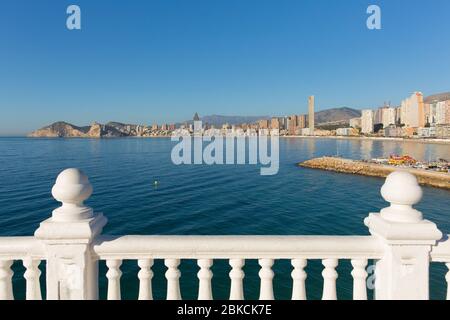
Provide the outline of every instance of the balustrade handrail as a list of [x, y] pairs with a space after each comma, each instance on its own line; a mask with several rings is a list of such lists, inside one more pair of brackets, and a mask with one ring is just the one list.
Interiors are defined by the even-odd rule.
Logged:
[[445, 236], [442, 240], [438, 241], [437, 245], [432, 248], [431, 254], [431, 258], [433, 262], [450, 262], [450, 236]]
[[265, 258], [278, 259], [306, 258], [313, 259], [335, 258], [340, 259], [355, 259], [359, 258], [370, 259], [379, 259], [383, 253], [382, 243], [376, 237], [370, 236], [168, 236], [164, 235], [158, 236], [130, 236], [98, 236], [93, 245], [93, 250], [98, 259], [110, 259], [114, 258], [121, 259], [160, 258], [194, 259], [203, 258], [230, 259], [234, 258], [253, 259]]
[[45, 254], [45, 250], [41, 241], [32, 236], [23, 236], [21, 237], [0, 237], [0, 259], [3, 258], [14, 260], [22, 260], [29, 257], [34, 258], [44, 258]]

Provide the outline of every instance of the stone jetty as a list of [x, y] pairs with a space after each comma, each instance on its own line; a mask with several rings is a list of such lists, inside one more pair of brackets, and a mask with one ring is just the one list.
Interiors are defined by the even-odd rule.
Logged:
[[398, 171], [401, 170], [410, 172], [416, 176], [420, 184], [439, 188], [450, 189], [450, 174], [433, 171], [404, 167], [399, 167], [387, 165], [371, 163], [360, 161], [334, 157], [321, 157], [305, 161], [298, 164], [301, 167], [331, 171], [343, 173], [354, 174], [376, 177], [385, 177], [394, 171]]

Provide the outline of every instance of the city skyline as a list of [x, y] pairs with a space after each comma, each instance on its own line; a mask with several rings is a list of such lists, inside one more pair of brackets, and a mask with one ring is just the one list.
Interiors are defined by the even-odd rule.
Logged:
[[[67, 3], [12, 1], [5, 3], [0, 14], [0, 35], [5, 47], [0, 52], [0, 67], [3, 76], [0, 80], [0, 135], [24, 134], [58, 120], [74, 123], [106, 122], [112, 120], [128, 123], [170, 123], [184, 121], [197, 111], [201, 114], [245, 115], [300, 114], [308, 112], [307, 96], [315, 95], [316, 111], [344, 106], [361, 110], [381, 106], [385, 100], [399, 106], [404, 97], [417, 90], [423, 91], [425, 95], [448, 91], [450, 85], [444, 76], [450, 72], [450, 45], [444, 41], [450, 26], [446, 14], [450, 8], [448, 1], [438, 1], [425, 12], [434, 19], [423, 19], [424, 14], [421, 1], [410, 1], [407, 6], [397, 1], [376, 1], [382, 10], [383, 26], [382, 30], [368, 30], [365, 23], [368, 2], [356, 0], [344, 5], [327, 1], [261, 1], [257, 5], [235, 1], [210, 3], [206, 1], [191, 3], [157, 1], [129, 6], [110, 2], [106, 13], [102, 4], [81, 0], [76, 2], [82, 10], [82, 31], [68, 31], [65, 25]], [[410, 46], [418, 40], [418, 44], [413, 51]]]

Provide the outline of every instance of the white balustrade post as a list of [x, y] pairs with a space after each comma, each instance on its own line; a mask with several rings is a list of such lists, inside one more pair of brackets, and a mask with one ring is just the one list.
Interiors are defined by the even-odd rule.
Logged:
[[151, 269], [154, 263], [153, 259], [142, 259], [138, 261], [138, 266], [140, 267], [140, 271], [138, 273], [138, 277], [140, 281], [139, 289], [139, 293], [138, 300], [153, 300], [152, 288], [152, 284], [153, 272]]
[[94, 214], [92, 209], [84, 205], [84, 201], [88, 199], [92, 193], [93, 189], [87, 177], [82, 171], [73, 168], [65, 170], [59, 174], [52, 189], [52, 196], [63, 205], [53, 211], [52, 217], [42, 222], [34, 235], [42, 241], [45, 247], [47, 264], [46, 280], [47, 300], [93, 300], [98, 299], [98, 262], [93, 255], [91, 244], [96, 236], [100, 234], [107, 220], [102, 214]]
[[260, 295], [259, 300], [274, 300], [273, 283], [274, 272], [271, 269], [274, 263], [274, 259], [259, 259], [259, 265], [261, 266], [261, 270], [259, 271], [260, 283], [261, 283], [260, 290]]
[[367, 286], [366, 281], [368, 273], [367, 274], [366, 267], [368, 262], [367, 259], [355, 259], [350, 261], [353, 267], [351, 274], [353, 278], [353, 300], [367, 300]]
[[165, 274], [167, 281], [167, 300], [181, 300], [181, 295], [179, 281], [181, 274], [178, 268], [180, 264], [180, 259], [165, 259], [165, 265], [168, 269]]
[[445, 299], [450, 300], [450, 263], [446, 263], [446, 268], [447, 266], [448, 271], [445, 278], [446, 278], [447, 286], [447, 298]]
[[11, 269], [12, 263], [13, 265], [13, 260], [0, 260], [0, 300], [12, 300], [14, 299], [13, 295], [12, 280], [13, 272]]
[[122, 265], [122, 260], [118, 259], [114, 259], [110, 260], [106, 260], [106, 265], [108, 268], [106, 275], [108, 282], [107, 300], [121, 300], [121, 289], [120, 280], [122, 273], [120, 269], [121, 263]]
[[338, 278], [338, 274], [335, 269], [338, 265], [338, 259], [324, 259], [322, 262], [325, 267], [322, 274], [324, 280], [322, 300], [337, 300], [336, 279]]
[[388, 176], [381, 190], [381, 196], [392, 205], [382, 210], [378, 214], [372, 213], [364, 220], [371, 234], [375, 236], [384, 244], [385, 250], [383, 257], [376, 262], [375, 281], [375, 299], [380, 300], [402, 300], [406, 299], [421, 300], [429, 300], [429, 275], [430, 253], [432, 246], [436, 245], [437, 240], [442, 239], [442, 234], [434, 223], [423, 219], [421, 212], [412, 207], [422, 199], [422, 191], [415, 176], [405, 171], [396, 171]]
[[242, 269], [245, 264], [245, 259], [230, 259], [229, 263], [232, 268], [229, 274], [231, 281], [230, 296], [230, 300], [244, 300], [243, 280], [245, 276], [244, 272]]
[[291, 263], [294, 268], [295, 269], [291, 272], [291, 276], [293, 280], [293, 285], [292, 300], [306, 300], [306, 291], [305, 282], [307, 275], [304, 269], [307, 264], [307, 259], [293, 259]]
[[39, 278], [40, 279], [41, 272], [38, 267], [41, 261], [30, 258], [23, 259], [23, 265], [25, 266], [26, 270], [24, 274], [24, 278], [26, 279], [26, 300], [42, 300]]
[[199, 259], [198, 264], [201, 269], [199, 271], [197, 275], [199, 279], [199, 287], [198, 300], [212, 300], [212, 293], [211, 280], [213, 276], [212, 270], [211, 272], [210, 268], [213, 263], [213, 259]]

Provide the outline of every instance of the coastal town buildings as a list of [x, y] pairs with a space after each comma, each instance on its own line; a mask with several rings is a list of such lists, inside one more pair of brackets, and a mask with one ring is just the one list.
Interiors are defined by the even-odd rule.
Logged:
[[446, 100], [448, 101], [441, 101], [436, 103], [436, 124], [441, 124], [439, 125], [446, 124], [450, 124], [450, 100]]
[[359, 135], [359, 130], [355, 128], [349, 127], [351, 128], [340, 128], [336, 129], [336, 136], [355, 136]]
[[274, 117], [271, 120], [270, 128], [273, 129], [280, 129], [280, 122], [278, 118]]
[[355, 128], [361, 128], [361, 117], [357, 117], [359, 118], [353, 118], [349, 120], [349, 123], [350, 127]]
[[301, 114], [303, 115], [298, 115], [297, 118], [297, 126], [301, 129], [306, 128], [307, 122], [307, 118], [305, 114]]
[[308, 120], [309, 130], [309, 134], [312, 135], [314, 134], [315, 126], [315, 109], [314, 111], [315, 105], [315, 98], [314, 96], [310, 96], [308, 100], [308, 112], [309, 117]]
[[369, 109], [368, 110], [364, 110], [362, 111], [361, 124], [361, 133], [366, 134], [370, 134], [374, 132], [374, 111]]
[[288, 134], [290, 135], [294, 135], [296, 134], [297, 122], [297, 117], [296, 115], [292, 115], [287, 117], [287, 126]]
[[436, 125], [436, 137], [442, 139], [450, 139], [450, 124], [446, 124], [442, 125]]
[[424, 107], [423, 94], [420, 92], [414, 92], [411, 96], [401, 102], [401, 122], [407, 127], [417, 128], [425, 125], [424, 120]]
[[[235, 123], [215, 124], [219, 128], [217, 131], [240, 136], [247, 136], [257, 134], [279, 135], [320, 136], [352, 136], [365, 135], [377, 137], [382, 136], [388, 137], [421, 138], [437, 138], [450, 139], [450, 93], [438, 94], [425, 98], [421, 92], [415, 92], [402, 101], [400, 106], [394, 107], [387, 103], [375, 110], [369, 109], [362, 110], [360, 117], [355, 117], [339, 123], [321, 123], [316, 129], [315, 116], [315, 99], [313, 95], [308, 98], [308, 114], [304, 114], [285, 116], [264, 117], [251, 123]], [[194, 131], [193, 122], [202, 120], [196, 112], [192, 121], [176, 124], [165, 124], [159, 125], [155, 123], [150, 126], [128, 125], [117, 123], [107, 124], [115, 127], [125, 136], [160, 136], [168, 135], [179, 129], [188, 129], [189, 133]], [[214, 129], [214, 125], [210, 125], [205, 122], [202, 126], [202, 132], [216, 132], [208, 129]], [[101, 130], [106, 131], [105, 126]]]
[[403, 129], [400, 127], [396, 125], [389, 125], [389, 126], [384, 128], [384, 136], [387, 137], [402, 137], [403, 135]]
[[259, 121], [259, 128], [262, 129], [268, 129], [269, 127], [269, 120], [265, 119], [263, 119]]
[[396, 109], [391, 107], [384, 107], [380, 109], [381, 111], [381, 118], [383, 126], [383, 128], [385, 128], [391, 125], [395, 125], [396, 123]]

